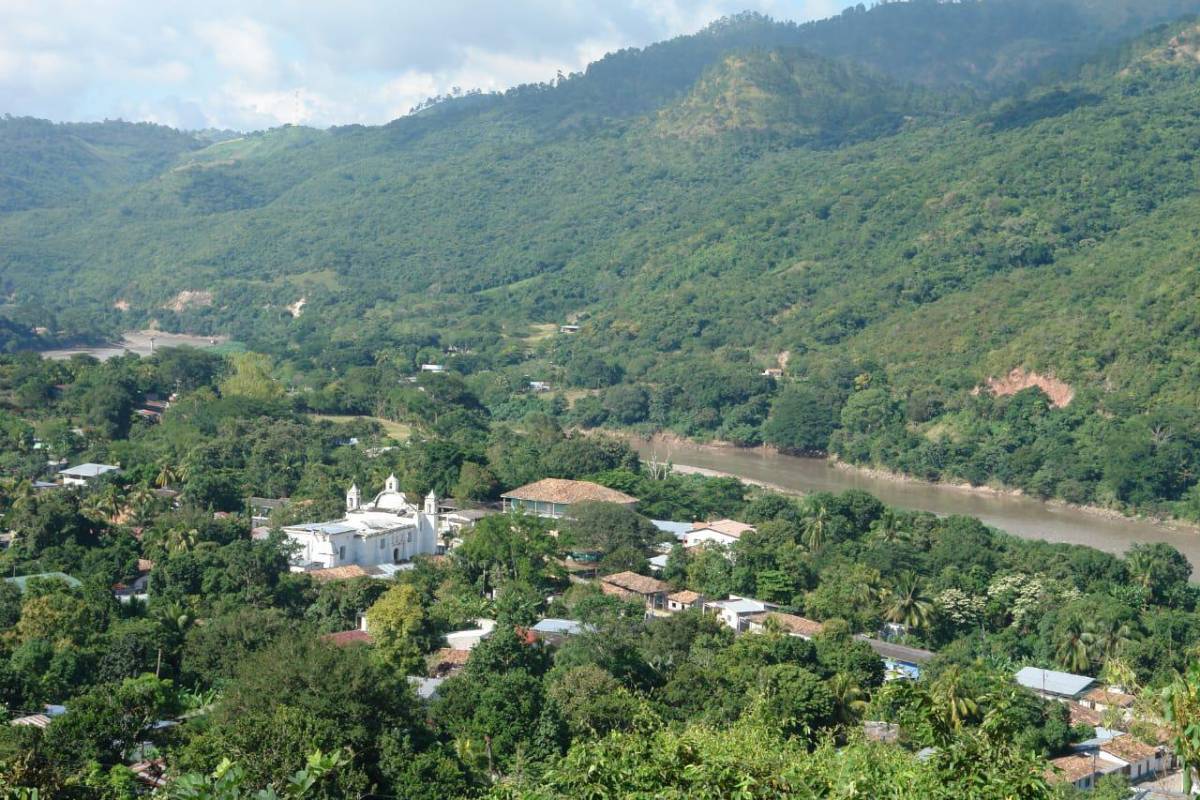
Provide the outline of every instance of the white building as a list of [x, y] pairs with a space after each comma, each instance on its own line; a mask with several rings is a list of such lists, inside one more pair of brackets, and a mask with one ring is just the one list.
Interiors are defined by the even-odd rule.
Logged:
[[767, 612], [777, 610], [778, 606], [772, 603], [732, 595], [726, 600], [705, 602], [703, 607], [706, 612], [715, 614], [724, 624], [736, 632], [742, 632], [748, 629], [749, 617]]
[[63, 485], [68, 486], [85, 486], [100, 476], [110, 472], [120, 472], [119, 467], [113, 465], [90, 463], [84, 463], [68, 469], [64, 469], [57, 473], [61, 476]]
[[723, 519], [709, 522], [697, 522], [693, 524], [692, 528], [683, 534], [683, 543], [686, 548], [690, 548], [705, 544], [717, 544], [723, 546], [730, 546], [737, 542], [744, 533], [755, 531], [754, 527], [748, 524], [728, 519]]
[[305, 523], [283, 527], [283, 533], [300, 548], [293, 557], [292, 571], [303, 571], [351, 565], [366, 567], [384, 564], [401, 564], [421, 554], [435, 554], [438, 550], [439, 521], [437, 499], [433, 492], [426, 496], [423, 509], [413, 505], [400, 490], [396, 477], [392, 474], [385, 483], [385, 488], [369, 503], [363, 504], [358, 486], [352, 486], [346, 496], [346, 514], [342, 519], [324, 522]]

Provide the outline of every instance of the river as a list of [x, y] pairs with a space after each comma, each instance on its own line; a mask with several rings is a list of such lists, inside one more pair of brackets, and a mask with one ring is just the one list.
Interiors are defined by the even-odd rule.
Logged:
[[645, 460], [655, 456], [659, 462], [670, 462], [677, 467], [714, 471], [796, 492], [865, 490], [889, 505], [943, 515], [958, 514], [976, 517], [989, 525], [1023, 538], [1082, 544], [1115, 553], [1123, 553], [1134, 542], [1165, 542], [1175, 547], [1187, 557], [1195, 569], [1200, 563], [1200, 530], [1187, 526], [1168, 524], [1139, 519], [1120, 518], [1020, 496], [990, 493], [913, 481], [893, 480], [835, 466], [825, 459], [788, 456], [761, 449], [740, 449], [671, 441], [632, 439], [630, 443]]

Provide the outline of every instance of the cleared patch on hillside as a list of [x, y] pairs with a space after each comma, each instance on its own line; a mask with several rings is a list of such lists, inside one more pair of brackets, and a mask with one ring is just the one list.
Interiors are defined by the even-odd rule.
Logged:
[[189, 308], [206, 307], [213, 305], [213, 293], [209, 291], [197, 290], [183, 290], [162, 307], [179, 313]]
[[1051, 375], [1044, 375], [1017, 367], [1001, 378], [989, 378], [984, 387], [977, 387], [972, 393], [977, 394], [984, 388], [992, 394], [1001, 397], [1010, 396], [1026, 389], [1037, 387], [1045, 393], [1054, 407], [1063, 408], [1070, 404], [1075, 394], [1073, 387]]

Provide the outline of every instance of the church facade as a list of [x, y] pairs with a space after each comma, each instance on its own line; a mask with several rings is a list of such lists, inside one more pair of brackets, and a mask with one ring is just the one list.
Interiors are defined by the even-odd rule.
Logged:
[[438, 552], [439, 530], [438, 500], [433, 493], [429, 493], [421, 507], [412, 504], [400, 490], [397, 478], [393, 475], [386, 480], [384, 489], [370, 502], [364, 504], [357, 485], [352, 486], [346, 496], [346, 513], [341, 519], [323, 522], [303, 523], [283, 527], [283, 533], [298, 546], [292, 561], [292, 570], [300, 572], [349, 565], [370, 566], [405, 563], [418, 555]]

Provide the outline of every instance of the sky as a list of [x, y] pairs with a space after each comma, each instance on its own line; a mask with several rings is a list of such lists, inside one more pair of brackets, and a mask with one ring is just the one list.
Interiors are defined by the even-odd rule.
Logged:
[[558, 71], [574, 72], [612, 50], [646, 44], [698, 30], [714, 19], [749, 8], [780, 19], [803, 21], [831, 16], [850, 0], [259, 0], [0, 0], [0, 113], [74, 122], [116, 118], [156, 122], [186, 129], [221, 128], [252, 130], [288, 123], [318, 126], [383, 123], [409, 112], [420, 100], [459, 89], [500, 90], [523, 83], [553, 80]]

